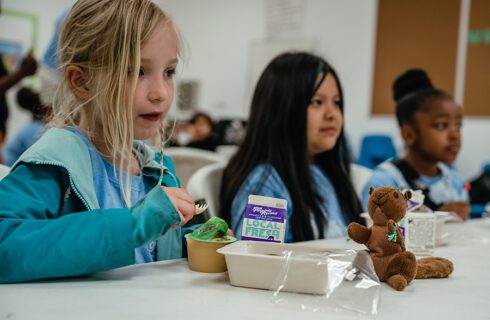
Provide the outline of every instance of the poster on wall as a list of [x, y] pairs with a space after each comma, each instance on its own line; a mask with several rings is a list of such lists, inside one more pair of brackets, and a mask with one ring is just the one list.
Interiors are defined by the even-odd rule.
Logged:
[[3, 30], [0, 34], [0, 53], [2, 57], [4, 65], [10, 70], [15, 69], [22, 60], [36, 45], [37, 33], [37, 18], [32, 14], [6, 9], [5, 8], [0, 16], [0, 30]]
[[305, 25], [306, 3], [304, 0], [267, 0], [265, 3], [265, 13], [266, 35], [268, 39], [281, 38], [295, 38], [303, 36], [305, 31]]

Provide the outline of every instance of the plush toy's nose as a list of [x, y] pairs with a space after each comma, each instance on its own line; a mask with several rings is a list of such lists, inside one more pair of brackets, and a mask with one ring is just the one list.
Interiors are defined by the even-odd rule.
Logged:
[[378, 192], [371, 196], [372, 200], [376, 205], [381, 206], [387, 201], [389, 197], [388, 198], [388, 193], [384, 193]]

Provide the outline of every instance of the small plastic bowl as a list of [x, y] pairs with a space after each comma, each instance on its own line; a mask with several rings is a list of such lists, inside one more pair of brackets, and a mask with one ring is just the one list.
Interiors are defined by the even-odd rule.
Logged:
[[449, 236], [444, 232], [444, 227], [445, 223], [449, 216], [449, 212], [437, 211], [433, 213], [436, 214], [436, 246], [439, 246], [446, 245], [448, 241], [447, 237]]
[[216, 242], [206, 241], [199, 241], [191, 239], [189, 233], [185, 237], [187, 241], [187, 250], [188, 254], [189, 268], [194, 271], [208, 273], [221, 273], [227, 271], [225, 259], [223, 255], [216, 252], [216, 250], [236, 241], [236, 238], [231, 237], [231, 241]]

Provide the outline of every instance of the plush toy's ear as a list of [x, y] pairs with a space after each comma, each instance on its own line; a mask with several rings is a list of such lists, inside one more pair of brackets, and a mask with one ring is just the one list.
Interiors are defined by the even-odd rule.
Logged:
[[412, 192], [410, 190], [406, 190], [404, 194], [407, 201], [408, 200], [412, 198]]
[[375, 188], [371, 186], [369, 189], [369, 195], [371, 195], [373, 193], [374, 189]]

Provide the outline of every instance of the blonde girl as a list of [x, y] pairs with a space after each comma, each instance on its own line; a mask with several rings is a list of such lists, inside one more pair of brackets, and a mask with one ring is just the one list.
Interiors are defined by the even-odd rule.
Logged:
[[182, 257], [183, 232], [181, 228], [195, 213], [193, 200], [187, 192], [180, 188], [170, 159], [153, 150], [142, 141], [158, 136], [163, 145], [164, 120], [172, 101], [174, 92], [173, 77], [178, 63], [179, 41], [176, 29], [168, 15], [149, 0], [78, 0], [65, 19], [58, 46], [58, 53], [64, 78], [58, 89], [54, 102], [56, 112], [50, 124], [51, 128], [19, 160], [12, 168], [11, 173], [0, 182], [0, 282], [15, 282], [54, 277], [82, 275], [132, 264]]

